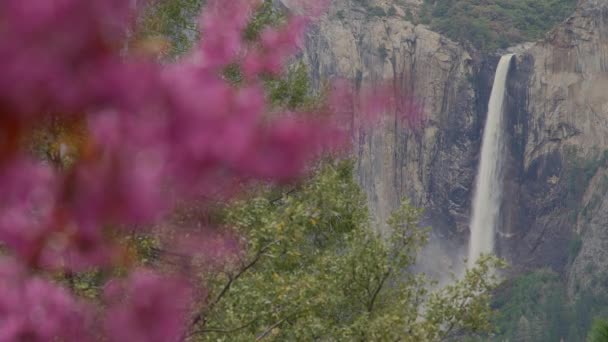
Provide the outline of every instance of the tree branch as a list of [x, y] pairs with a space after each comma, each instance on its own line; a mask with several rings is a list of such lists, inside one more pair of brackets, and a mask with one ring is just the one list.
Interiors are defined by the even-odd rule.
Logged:
[[288, 196], [296, 191], [296, 189], [295, 188], [290, 190], [278, 197], [270, 200], [270, 204], [274, 204], [279, 201]]
[[[448, 338], [452, 331], [455, 327], [458, 321], [454, 314], [451, 318], [448, 328], [444, 331], [442, 338], [443, 339]], [[457, 311], [457, 315], [461, 315], [464, 309], [467, 304], [468, 298], [464, 297], [458, 306]]]
[[193, 336], [197, 334], [203, 334], [208, 332], [212, 332], [228, 334], [234, 332], [241, 330], [250, 326], [254, 323], [260, 318], [258, 317], [257, 317], [245, 324], [235, 328], [229, 329], [209, 328], [204, 329], [193, 332], [190, 336]]
[[[248, 263], [241, 268], [234, 276], [228, 275], [228, 282], [224, 286], [218, 295], [207, 307], [206, 312], [210, 312], [220, 301], [225, 295], [231, 287], [234, 282], [238, 279], [248, 270], [252, 267], [259, 261], [262, 256], [270, 247], [278, 242], [278, 239], [261, 248], [256, 254], [254, 258]], [[189, 325], [190, 329], [191, 329], [195, 326], [202, 321], [203, 328], [207, 320], [203, 318], [203, 313], [199, 312], [193, 319]], [[188, 336], [185, 335], [179, 340], [184, 341]], [[205, 332], [205, 329], [200, 330]]]
[[278, 321], [269, 327], [261, 333], [256, 337], [256, 341], [259, 341], [263, 339], [270, 334], [270, 332], [279, 326], [286, 321], [299, 313], [299, 311], [291, 314]]
[[373, 294], [369, 304], [368, 307], [368, 312], [372, 312], [375, 302], [379, 293], [383, 287], [386, 280], [390, 275], [392, 271], [393, 270], [389, 268], [384, 274]]

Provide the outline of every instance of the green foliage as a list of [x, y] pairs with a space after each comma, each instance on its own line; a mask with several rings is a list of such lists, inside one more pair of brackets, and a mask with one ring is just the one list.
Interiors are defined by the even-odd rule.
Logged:
[[[269, 76], [264, 77], [264, 85], [268, 97], [269, 103], [278, 108], [296, 109], [300, 109], [312, 106], [319, 103], [320, 97], [312, 94], [308, 75], [306, 65], [301, 62], [292, 64], [281, 76]], [[241, 71], [238, 66], [233, 64], [225, 69], [224, 76], [228, 81], [238, 86], [242, 81], [242, 76]]]
[[[575, 299], [570, 308], [571, 312], [571, 320], [562, 324], [569, 325], [570, 336], [567, 340], [579, 341], [583, 341], [588, 334], [594, 321], [599, 317], [608, 317], [608, 294], [605, 292], [593, 292], [588, 288], [579, 291]], [[593, 282], [601, 281], [604, 285], [606, 282], [606, 275], [600, 275], [594, 274], [590, 276]], [[604, 279], [597, 279], [601, 277]]]
[[[558, 275], [548, 270], [541, 270], [515, 279], [506, 291], [499, 292], [495, 299], [494, 305], [499, 309], [496, 325], [500, 336], [495, 341], [513, 340], [519, 330], [521, 321], [534, 321], [531, 325], [535, 326], [539, 324], [546, 326], [551, 319], [548, 315], [565, 310], [565, 290], [560, 282]], [[528, 332], [529, 341], [559, 341], [559, 339], [549, 339], [551, 332], [547, 329], [540, 329]], [[548, 311], [551, 307], [555, 311]]]
[[[313, 178], [289, 189], [266, 189], [256, 197], [234, 203], [220, 217], [237, 232], [241, 239], [243, 251], [220, 270], [206, 270], [200, 276], [208, 292], [207, 298], [200, 306], [200, 318], [196, 320], [190, 340], [249, 341], [263, 338], [277, 340], [380, 340], [433, 341], [454, 336], [463, 331], [483, 331], [489, 328], [490, 310], [488, 293], [499, 282], [490, 269], [503, 266], [502, 262], [492, 257], [482, 257], [477, 268], [468, 272], [465, 278], [441, 290], [428, 292], [433, 282], [409, 271], [427, 238], [427, 230], [417, 227], [421, 212], [407, 202], [394, 214], [389, 223], [394, 230], [388, 239], [376, 234], [370, 225], [365, 198], [354, 180], [352, 161], [326, 162], [315, 171]], [[295, 63], [282, 78], [268, 78], [264, 80], [268, 95], [275, 107], [294, 108], [315, 104], [315, 99], [310, 96], [305, 65]], [[280, 23], [282, 14], [274, 11], [266, 0], [245, 34], [253, 45], [263, 27]], [[160, 7], [153, 14], [160, 15], [164, 24], [155, 28], [161, 35], [179, 43], [171, 33], [181, 31], [167, 27], [188, 19], [187, 11], [177, 12]], [[156, 261], [155, 253], [158, 249], [155, 241], [135, 237], [131, 242], [137, 262], [145, 264]], [[230, 67], [223, 72], [226, 78], [238, 87], [241, 77], [239, 68]], [[177, 55], [186, 51], [187, 45], [176, 44], [171, 53]], [[95, 282], [87, 282], [83, 289], [95, 288]], [[386, 15], [381, 8], [376, 11], [374, 15]], [[190, 0], [169, 0], [176, 2]]]
[[578, 255], [582, 247], [582, 238], [577, 234], [576, 233], [570, 241], [568, 248], [568, 256], [569, 262], [572, 262]]
[[[467, 269], [463, 279], [447, 286], [439, 291], [431, 294], [427, 304], [427, 318], [434, 329], [444, 329], [430, 340], [443, 340], [449, 338], [455, 327], [460, 327], [469, 332], [486, 332], [492, 330], [492, 320], [494, 313], [490, 305], [491, 299], [490, 289], [495, 286], [489, 284], [498, 284], [498, 279], [495, 273], [496, 268], [505, 268], [507, 263], [492, 256], [486, 255], [479, 258], [476, 265], [473, 269]], [[453, 335], [459, 336], [462, 332], [457, 332]]]
[[[139, 22], [138, 29], [135, 39], [137, 41], [156, 41], [160, 39], [169, 46], [161, 52], [162, 57], [175, 58], [182, 55], [190, 49], [193, 41], [199, 37], [200, 33], [196, 24], [196, 19], [205, 1], [201, 0], [157, 0], [147, 7]], [[284, 21], [285, 14], [273, 7], [271, 0], [264, 0], [260, 5], [245, 31], [245, 40], [252, 42], [258, 39], [259, 34], [265, 27], [278, 25]]]
[[274, 106], [292, 109], [308, 105], [313, 105], [317, 99], [310, 94], [310, 85], [306, 66], [301, 62], [290, 66], [285, 75], [280, 78], [269, 78], [266, 82], [266, 88], [269, 94], [270, 101]]
[[164, 43], [168, 43], [168, 48], [162, 51], [162, 55], [173, 58], [183, 54], [191, 48], [193, 41], [199, 34], [195, 19], [202, 7], [204, 0], [160, 0], [152, 2], [146, 9], [140, 20], [136, 34], [135, 41], [142, 41], [163, 39]]
[[371, 17], [383, 17], [387, 15], [387, 14], [383, 8], [378, 6], [374, 6], [370, 8], [369, 7], [368, 14]]
[[587, 338], [587, 342], [608, 342], [608, 321], [598, 319], [594, 323], [591, 329]]
[[[126, 275], [127, 267], [120, 266], [112, 269], [97, 268], [93, 268], [83, 272], [74, 273], [66, 272], [59, 272], [54, 275], [55, 280], [61, 283], [66, 287], [72, 290], [75, 295], [91, 300], [95, 301], [101, 298], [104, 290], [104, 286], [112, 276], [122, 276]], [[125, 260], [125, 265], [152, 266], [158, 261], [158, 252], [161, 246], [159, 239], [142, 232], [129, 232], [113, 236], [121, 249], [120, 256]]]
[[552, 27], [574, 11], [576, 0], [489, 0], [485, 1], [473, 0], [425, 0], [420, 15], [420, 19], [423, 24], [430, 24], [432, 28], [437, 30], [456, 40], [467, 40], [477, 47], [486, 50], [506, 47], [515, 43], [532, 40], [539, 38]]
[[[199, 33], [195, 24], [195, 16], [202, 6], [203, 0], [164, 0], [154, 2], [146, 11], [140, 22], [137, 40], [144, 40], [159, 37], [166, 39], [170, 42], [168, 51], [161, 51], [161, 55], [174, 58], [185, 53], [190, 48], [193, 37], [198, 37]], [[309, 81], [306, 68], [303, 63], [298, 63], [289, 67], [282, 76], [266, 77], [264, 81], [270, 102], [276, 107], [294, 109], [311, 105], [318, 99], [310, 95]], [[245, 40], [255, 45], [261, 31], [268, 27], [275, 27], [285, 22], [286, 14], [275, 8], [270, 0], [264, 0], [257, 9], [245, 31]], [[242, 74], [237, 64], [232, 64], [225, 69], [223, 74], [226, 80], [238, 86], [242, 81]]]
[[277, 26], [285, 21], [285, 13], [278, 10], [272, 5], [272, 1], [268, 0], [264, 0], [257, 10], [256, 13], [251, 21], [245, 31], [245, 37], [248, 41], [252, 41], [252, 42], [257, 40], [261, 31], [265, 28], [271, 26]]
[[407, 21], [414, 22], [414, 18], [413, 14], [409, 8], [407, 10], [406, 8], [405, 14], [405, 18]]
[[106, 280], [102, 275], [102, 273], [97, 271], [91, 271], [78, 274], [73, 276], [72, 283], [73, 281], [72, 288], [74, 293], [85, 298], [94, 300], [99, 298], [100, 294], [102, 293], [102, 289], [103, 285]]
[[[496, 296], [494, 305], [498, 308], [499, 313], [495, 323], [498, 330], [498, 335], [493, 341], [514, 340], [519, 335], [526, 335], [524, 341], [558, 341], [562, 338], [566, 338], [568, 325], [569, 314], [567, 308], [565, 289], [556, 273], [548, 270], [540, 270], [533, 273], [516, 278], [506, 291], [502, 291]], [[526, 326], [528, 321], [530, 327], [530, 331], [522, 332], [522, 326]]]
[[595, 176], [599, 169], [608, 167], [608, 151], [599, 152], [595, 151], [590, 158], [581, 156], [574, 146], [566, 146], [564, 152], [566, 163], [565, 167], [566, 197], [567, 205], [574, 210], [574, 222], [579, 212], [585, 220], [590, 220], [591, 216], [601, 202], [603, 193], [603, 189], [608, 189], [608, 177], [604, 176], [598, 183], [598, 188], [594, 193], [589, 202], [583, 208], [581, 199], [589, 186], [591, 179]]
[[495, 341], [561, 341], [583, 341], [587, 335], [594, 317], [606, 315], [606, 306], [608, 299], [605, 295], [594, 294], [586, 290], [580, 291], [572, 301], [568, 301], [565, 285], [557, 274], [549, 270], [539, 270], [519, 277], [504, 286], [495, 297], [493, 305], [498, 311], [494, 324], [497, 330], [488, 340]]
[[482, 258], [477, 268], [468, 272], [465, 278], [442, 290], [428, 293], [430, 282], [424, 276], [411, 273], [409, 269], [415, 262], [417, 253], [427, 240], [427, 230], [418, 227], [421, 210], [413, 207], [406, 201], [388, 222], [393, 230], [389, 238], [383, 238], [371, 229], [363, 194], [353, 179], [353, 163], [348, 161], [326, 163], [319, 167], [312, 179], [277, 196], [276, 191], [270, 190], [255, 198], [235, 203], [226, 212], [226, 223], [242, 235], [246, 250], [230, 267], [220, 273], [204, 274], [210, 288], [209, 304], [205, 307], [195, 336], [197, 340], [230, 341], [248, 341], [264, 338], [280, 341], [289, 340], [372, 340], [433, 341], [453, 335], [464, 329], [487, 330], [490, 313], [488, 292], [498, 283], [490, 270], [503, 264], [494, 257]]

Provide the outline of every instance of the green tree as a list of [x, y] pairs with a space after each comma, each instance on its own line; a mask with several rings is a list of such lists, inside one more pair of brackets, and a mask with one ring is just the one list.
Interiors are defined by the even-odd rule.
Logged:
[[[145, 42], [156, 42], [160, 47], [162, 57], [176, 58], [185, 53], [191, 48], [193, 41], [199, 37], [201, 33], [198, 29], [196, 20], [206, 0], [153, 0], [144, 12], [139, 21], [138, 29], [134, 37], [134, 41]], [[258, 38], [259, 34], [265, 27], [278, 25], [284, 22], [285, 14], [273, 6], [271, 1], [264, 0], [260, 5], [244, 33], [247, 41], [254, 41]]]
[[411, 273], [410, 268], [415, 262], [417, 253], [427, 240], [427, 229], [419, 228], [420, 209], [414, 208], [406, 201], [388, 222], [393, 230], [389, 238], [382, 238], [371, 229], [363, 194], [352, 178], [352, 161], [325, 162], [310, 180], [282, 193], [268, 190], [252, 199], [237, 202], [226, 211], [225, 222], [238, 231], [246, 244], [245, 253], [220, 272], [204, 274], [210, 290], [208, 303], [203, 306], [193, 329], [192, 340], [247, 341], [259, 339], [288, 340], [379, 340], [434, 341], [456, 336], [465, 331], [488, 331], [491, 313], [489, 291], [498, 283], [492, 269], [503, 265], [494, 257], [483, 257], [476, 268], [468, 271], [465, 278], [438, 291], [429, 291], [433, 283], [423, 275]]
[[[530, 341], [559, 341], [563, 339], [567, 341], [583, 341], [589, 335], [594, 317], [606, 317], [608, 300], [603, 292], [593, 292], [585, 288], [579, 289], [579, 285], [575, 285], [576, 294], [568, 298], [566, 285], [557, 273], [546, 269], [542, 269], [510, 279], [497, 292], [493, 299], [492, 307], [496, 309], [497, 314], [493, 324], [497, 330], [492, 336], [488, 336], [483, 340], [498, 341], [519, 341], [526, 335]], [[604, 281], [594, 275], [590, 275], [592, 281]]]
[[424, 0], [420, 13], [420, 17], [423, 24], [429, 24], [434, 29], [456, 40], [467, 41], [479, 48], [485, 50], [492, 50], [498, 48], [505, 48], [516, 43], [538, 39], [553, 27], [573, 12], [576, 5], [576, 0], [487, 0], [483, 1], [473, 0]]
[[183, 54], [191, 48], [193, 41], [197, 38], [199, 34], [195, 19], [204, 4], [205, 0], [154, 0], [147, 8], [139, 20], [138, 29], [134, 36], [134, 41], [140, 43], [154, 43], [155, 47], [163, 57], [174, 58]]
[[608, 342], [608, 322], [604, 320], [596, 320], [593, 325], [591, 329], [587, 338], [588, 342]]
[[[503, 265], [496, 258], [482, 258], [477, 268], [468, 272], [464, 279], [439, 291], [428, 292], [434, 283], [421, 275], [413, 274], [409, 270], [416, 260], [416, 254], [427, 240], [427, 230], [417, 227], [421, 211], [405, 203], [393, 216], [389, 223], [394, 229], [390, 238], [384, 238], [374, 233], [368, 217], [365, 198], [354, 181], [352, 161], [335, 162], [329, 161], [318, 167], [311, 179], [289, 189], [261, 189], [257, 195], [234, 203], [221, 215], [224, 225], [236, 231], [245, 250], [221, 269], [201, 273], [201, 280], [209, 291], [206, 301], [198, 304], [201, 308], [192, 321], [189, 339], [197, 341], [247, 341], [259, 339], [290, 340], [375, 340], [398, 339], [408, 341], [433, 341], [458, 335], [463, 331], [486, 331], [490, 316], [489, 291], [498, 283], [490, 269]], [[268, 96], [277, 107], [294, 108], [314, 104], [314, 98], [310, 96], [306, 67], [296, 63], [280, 78], [265, 79]], [[266, 26], [280, 24], [283, 14], [272, 8], [269, 1], [264, 1], [246, 33], [246, 38], [254, 44], [259, 32]], [[174, 26], [182, 20], [187, 11], [163, 13], [172, 7], [157, 7], [153, 13], [169, 26], [159, 25], [156, 32], [176, 43]], [[133, 239], [136, 255], [142, 260], [153, 263], [157, 261], [149, 248], [141, 248], [141, 236]], [[239, 86], [240, 70], [228, 68], [226, 78]], [[182, 54], [186, 48], [174, 49], [171, 54]], [[164, 248], [152, 243], [152, 250]], [[168, 0], [175, 3], [188, 0]]]
[[525, 316], [521, 316], [517, 325], [517, 330], [515, 334], [514, 342], [531, 342], [535, 340], [533, 336], [531, 326], [529, 321]]

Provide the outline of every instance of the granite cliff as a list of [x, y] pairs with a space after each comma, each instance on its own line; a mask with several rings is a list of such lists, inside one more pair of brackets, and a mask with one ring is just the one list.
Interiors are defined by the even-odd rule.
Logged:
[[[379, 125], [360, 130], [353, 136], [358, 164], [358, 179], [368, 197], [372, 213], [378, 222], [383, 222], [404, 196], [410, 198], [414, 204], [426, 208], [426, 222], [433, 227], [434, 245], [426, 252], [434, 253], [435, 267], [453, 266], [467, 240], [472, 193], [488, 99], [496, 65], [500, 52], [490, 54], [479, 52], [469, 45], [455, 42], [421, 25], [413, 25], [408, 17], [420, 7], [421, 1], [378, 1], [337, 0], [308, 35], [301, 56], [308, 66], [315, 86], [335, 76], [353, 79], [358, 84], [389, 79], [394, 81], [396, 96], [412, 97], [423, 112], [422, 127], [411, 129], [391, 115], [385, 116]], [[549, 267], [567, 277], [572, 295], [580, 288], [608, 280], [608, 169], [608, 52], [608, 0], [581, 0], [574, 14], [547, 34], [544, 39], [510, 49], [518, 53], [509, 76], [506, 114], [509, 147], [501, 225], [497, 245], [498, 252], [512, 263], [514, 272]], [[281, 4], [289, 7], [289, 1], [285, 0]]]
[[[483, 86], [483, 94], [478, 94], [471, 79], [477, 76], [474, 59], [462, 46], [422, 26], [415, 26], [398, 13], [384, 16], [370, 15], [369, 10], [356, 1], [335, 1], [332, 7], [308, 35], [302, 57], [309, 67], [314, 85], [318, 87], [324, 80], [337, 76], [356, 80], [357, 84], [392, 80], [397, 97], [415, 99], [424, 117], [422, 126], [412, 130], [394, 115], [386, 115], [378, 125], [359, 130], [354, 135], [359, 181], [368, 196], [371, 212], [381, 227], [392, 210], [399, 206], [401, 198], [408, 197], [415, 205], [427, 208], [428, 223], [436, 227], [437, 241], [449, 244], [453, 249], [463, 245], [467, 228], [470, 186], [474, 178], [475, 152], [478, 148], [480, 122], [477, 113], [485, 100], [480, 98], [489, 90]], [[378, 1], [378, 6], [386, 5]]]
[[[444, 270], [449, 267], [456, 267], [463, 255], [461, 251], [467, 240], [471, 198], [484, 118], [496, 61], [496, 57], [486, 57], [420, 25], [415, 25], [404, 18], [404, 12], [415, 11], [420, 2], [406, 2], [390, 15], [370, 15], [369, 10], [358, 1], [334, 1], [332, 8], [308, 34], [302, 57], [309, 67], [313, 83], [317, 88], [325, 80], [334, 77], [343, 77], [355, 80], [355, 84], [380, 82], [387, 79], [393, 82], [396, 97], [413, 100], [422, 113], [423, 121], [419, 127], [409, 128], [394, 115], [387, 114], [378, 125], [359, 130], [354, 135], [359, 181], [368, 196], [371, 212], [381, 228], [391, 211], [406, 197], [418, 206], [426, 208], [426, 223], [434, 227], [432, 243], [426, 253], [433, 253], [431, 269]], [[376, 8], [387, 8], [388, 1], [377, 1]]]
[[518, 56], [515, 69], [510, 79], [510, 98], [507, 112], [510, 121], [509, 130], [511, 137], [511, 160], [509, 194], [504, 203], [504, 218], [500, 245], [502, 253], [515, 261], [519, 267], [531, 268], [548, 266], [568, 276], [570, 294], [591, 286], [606, 286], [604, 280], [608, 280], [608, 199], [608, 163], [608, 0], [588, 0], [579, 2], [576, 12], [564, 22], [547, 34], [546, 38], [526, 48]]

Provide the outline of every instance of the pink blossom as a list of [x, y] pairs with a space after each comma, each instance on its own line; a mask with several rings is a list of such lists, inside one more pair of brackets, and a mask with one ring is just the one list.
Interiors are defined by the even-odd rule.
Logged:
[[165, 277], [148, 270], [137, 270], [127, 280], [121, 283], [115, 280], [106, 287], [106, 299], [110, 305], [106, 312], [105, 323], [106, 334], [110, 341], [157, 342], [177, 341], [186, 327], [186, 320], [193, 298], [193, 294], [187, 282], [174, 277]]
[[0, 202], [0, 239], [19, 256], [27, 260], [36, 256], [51, 228], [55, 201], [55, 194], [58, 189], [57, 179], [50, 167], [24, 159], [20, 159], [7, 163], [6, 167], [0, 170], [0, 187], [2, 191], [2, 198]]
[[[106, 230], [143, 223], [154, 223], [178, 203], [192, 199], [216, 200], [231, 195], [238, 186], [253, 179], [289, 181], [302, 174], [311, 160], [345, 145], [349, 132], [358, 128], [353, 120], [377, 111], [409, 112], [415, 105], [387, 95], [395, 92], [339, 88], [326, 110], [310, 113], [274, 113], [266, 100], [260, 78], [264, 73], [281, 73], [310, 21], [308, 14], [319, 14], [321, 0], [307, 1], [300, 14], [289, 17], [284, 26], [265, 30], [255, 45], [245, 41], [243, 33], [259, 0], [209, 0], [200, 21], [202, 38], [191, 54], [173, 64], [163, 65], [142, 57], [124, 53], [125, 35], [136, 16], [129, 0], [4, 0], [0, 2], [0, 139], [0, 239], [21, 263], [35, 268], [79, 271], [96, 266], [112, 266], [118, 252]], [[111, 341], [173, 341], [183, 334], [193, 295], [188, 282], [177, 277], [163, 276], [148, 270], [136, 270], [126, 281], [111, 280], [106, 292], [105, 335]], [[82, 335], [89, 318], [88, 310], [64, 290], [38, 277], [31, 277], [12, 259], [0, 265], [0, 341], [30, 340], [37, 341], [87, 341], [90, 336]], [[59, 173], [50, 166], [28, 160], [19, 145], [30, 127], [50, 113], [58, 116], [85, 115], [88, 123], [84, 153], [70, 169]], [[238, 252], [238, 238], [204, 231], [176, 238], [172, 246], [212, 266]], [[226, 66], [237, 63], [247, 76], [237, 88], [221, 76]]]
[[207, 227], [196, 229], [178, 227], [180, 234], [163, 239], [163, 250], [168, 257], [188, 258], [190, 262], [187, 266], [205, 272], [221, 269], [239, 257], [243, 250], [241, 243], [240, 238], [228, 229], [220, 229], [212, 227]]
[[40, 250], [39, 256], [34, 265], [53, 270], [87, 271], [94, 267], [110, 265], [117, 249], [104, 235], [103, 230], [99, 227], [90, 222], [81, 222], [77, 225], [75, 222], [62, 226], [63, 229], [52, 232], [45, 241], [45, 245]]
[[299, 16], [292, 16], [286, 24], [278, 28], [267, 28], [261, 33], [259, 45], [247, 51], [243, 60], [243, 70], [246, 76], [250, 78], [264, 73], [277, 74], [281, 72], [284, 65], [288, 59], [296, 50], [299, 44], [299, 39], [302, 35], [308, 23], [307, 17]]
[[423, 109], [416, 101], [403, 87], [397, 84], [386, 82], [381, 82], [372, 86], [366, 85], [355, 88], [351, 81], [341, 79], [333, 82], [329, 101], [330, 111], [337, 126], [346, 131], [354, 131], [380, 122], [381, 118], [390, 114], [402, 124], [408, 128], [419, 128], [423, 123]]
[[50, 107], [61, 112], [75, 112], [87, 105], [94, 95], [87, 86], [95, 77], [95, 70], [106, 61], [117, 57], [116, 52], [122, 45], [129, 19], [132, 15], [128, 1], [118, 0], [94, 1], [66, 0], [43, 1], [37, 0], [4, 0], [0, 5], [0, 69], [2, 76], [0, 80], [0, 107], [6, 110], [3, 114], [17, 115], [22, 114], [39, 115]]
[[71, 341], [92, 341], [91, 313], [88, 307], [74, 300], [68, 292], [43, 279], [36, 277], [28, 277], [23, 270], [12, 260], [3, 259], [0, 263], [0, 322], [0, 341], [37, 341], [44, 342], [56, 340]]
[[242, 49], [244, 43], [242, 38], [244, 30], [249, 22], [255, 4], [260, 1], [242, 0], [234, 0], [230, 1], [216, 0], [209, 0], [201, 18], [201, 24], [202, 40], [200, 48], [202, 63], [207, 67], [216, 68], [225, 66], [236, 61]]

